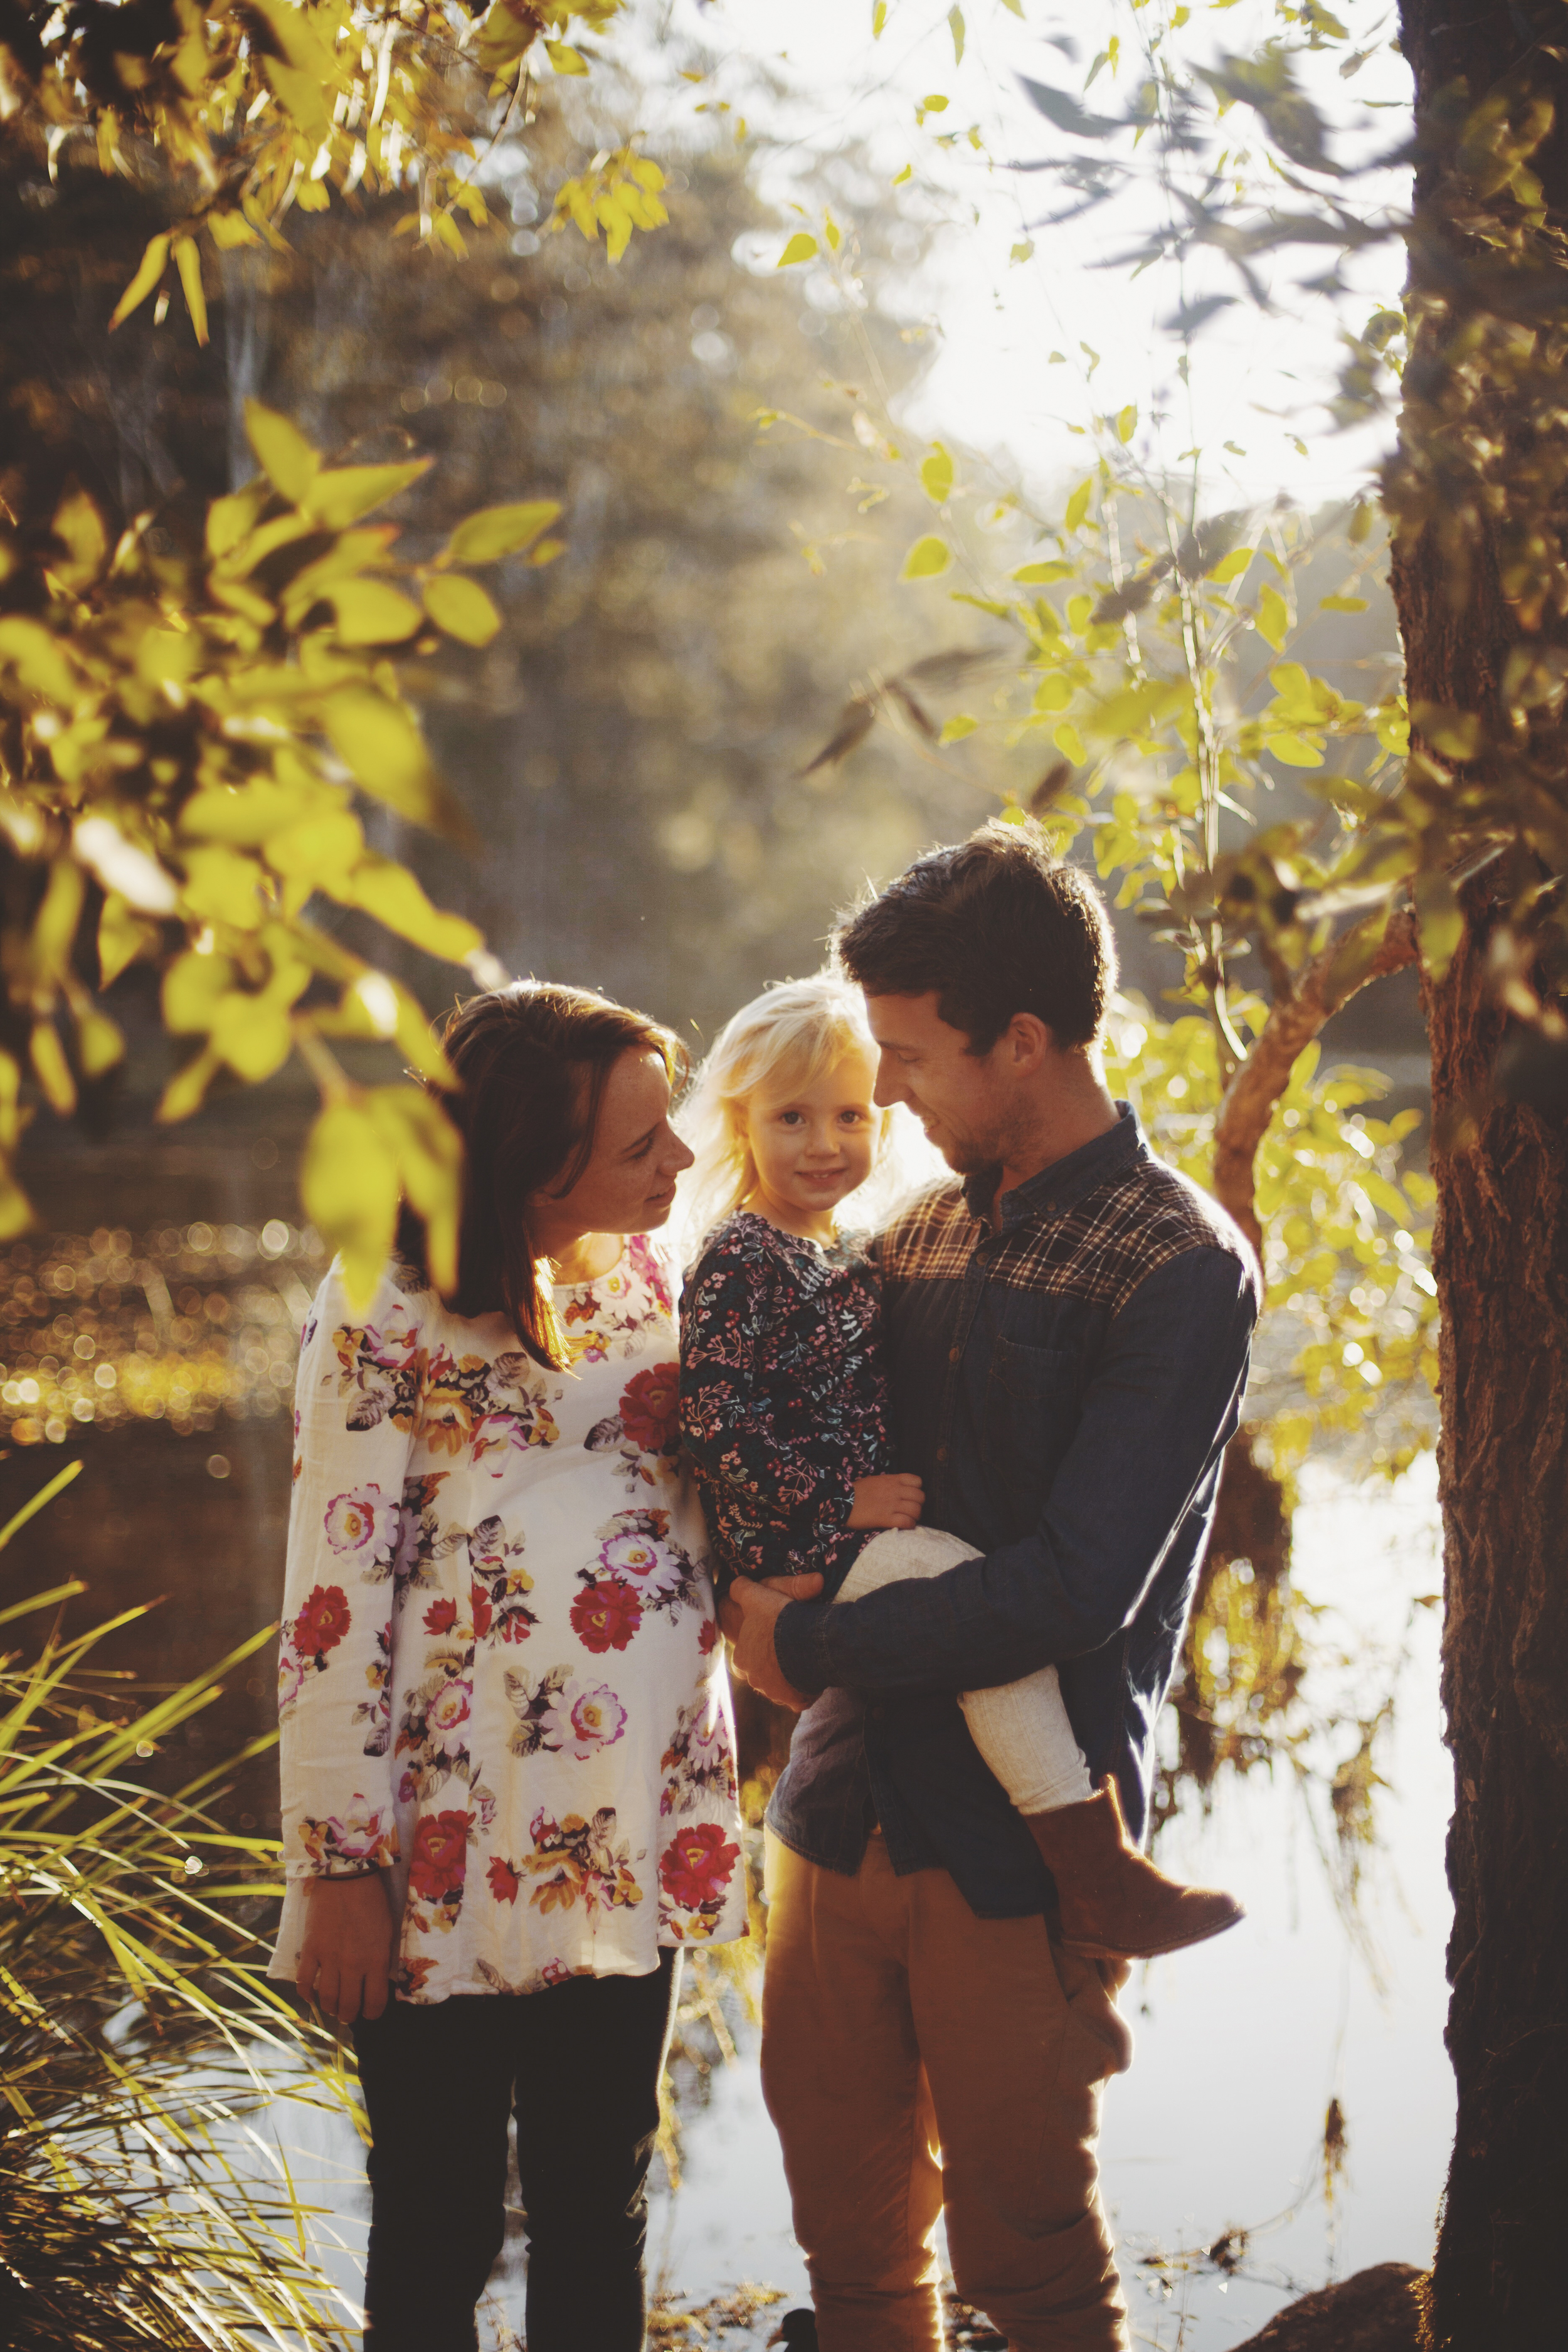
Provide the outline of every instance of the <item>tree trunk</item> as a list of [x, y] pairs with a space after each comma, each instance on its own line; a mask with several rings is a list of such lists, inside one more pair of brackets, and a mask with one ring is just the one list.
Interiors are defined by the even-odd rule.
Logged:
[[[1568, 1149], [1563, 1114], [1499, 1098], [1492, 1077], [1510, 1022], [1488, 986], [1488, 940], [1499, 910], [1500, 865], [1461, 888], [1466, 929], [1447, 977], [1426, 990], [1432, 1050], [1437, 1216], [1433, 1258], [1442, 1314], [1440, 1475], [1446, 1544], [1443, 1692], [1457, 1787], [1447, 1862], [1454, 1902], [1447, 2043], [1458, 2084], [1458, 2124], [1426, 2317], [1432, 2345], [1469, 2352], [1563, 2340], [1559, 2231], [1568, 2187], [1568, 1590], [1563, 1556], [1568, 1520]], [[1411, 291], [1450, 302], [1417, 336], [1405, 380], [1405, 436], [1427, 435], [1464, 310], [1482, 300], [1449, 268], [1460, 247], [1444, 204], [1445, 97], [1464, 76], [1472, 107], [1526, 54], [1531, 10], [1505, 0], [1402, 0], [1403, 48], [1415, 76], [1417, 128], [1431, 141], [1418, 170]], [[1463, 592], [1431, 528], [1396, 532], [1394, 580], [1412, 699], [1477, 712], [1500, 732], [1498, 688], [1521, 622], [1501, 592], [1497, 510], [1491, 511]], [[1556, 223], [1568, 212], [1568, 63], [1538, 47], [1529, 59], [1531, 82], [1556, 100], [1557, 128], [1533, 159]], [[1488, 416], [1484, 385], [1468, 421], [1529, 449], [1531, 428], [1505, 408]], [[1561, 644], [1566, 632], [1547, 610], [1544, 634]]]

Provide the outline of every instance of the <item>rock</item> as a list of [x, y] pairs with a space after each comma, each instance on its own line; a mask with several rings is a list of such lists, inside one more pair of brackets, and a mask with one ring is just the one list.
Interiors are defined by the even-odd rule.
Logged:
[[1236, 2348], [1236, 2352], [1420, 2352], [1420, 2310], [1417, 2291], [1425, 2274], [1407, 2263], [1389, 2263], [1364, 2269], [1348, 2279], [1315, 2292], [1281, 2310], [1262, 2330]]

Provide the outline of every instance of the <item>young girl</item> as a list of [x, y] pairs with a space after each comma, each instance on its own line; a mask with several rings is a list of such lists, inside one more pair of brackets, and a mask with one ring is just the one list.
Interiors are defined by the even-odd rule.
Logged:
[[[835, 1210], [888, 1167], [890, 1115], [872, 1104], [877, 1055], [858, 998], [831, 974], [773, 987], [728, 1023], [699, 1075], [690, 1123], [697, 1152], [689, 1216], [703, 1240], [682, 1295], [680, 1418], [721, 1571], [759, 1578], [819, 1570], [830, 1598], [850, 1601], [891, 1581], [937, 1574], [979, 1554], [951, 1533], [921, 1527], [921, 1479], [896, 1470], [882, 1365], [877, 1272], [860, 1250], [839, 1237]], [[1161, 1954], [1219, 1932], [1242, 1916], [1230, 1896], [1171, 1881], [1124, 1839], [1118, 1809], [1097, 1795], [1060, 1696], [1056, 1667], [1050, 1664], [1005, 1687], [963, 1694], [960, 1703], [979, 1751], [1026, 1822], [1056, 1881], [1066, 1948], [1099, 1958]]]

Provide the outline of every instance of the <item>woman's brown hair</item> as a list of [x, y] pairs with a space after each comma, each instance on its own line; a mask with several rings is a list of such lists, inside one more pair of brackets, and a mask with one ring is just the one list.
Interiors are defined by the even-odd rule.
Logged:
[[[456, 1007], [441, 1031], [441, 1045], [459, 1084], [445, 1103], [464, 1140], [466, 1157], [457, 1286], [446, 1302], [458, 1317], [506, 1312], [528, 1354], [542, 1366], [564, 1370], [569, 1360], [545, 1263], [536, 1256], [529, 1227], [528, 1202], [541, 1192], [566, 1192], [580, 1179], [592, 1154], [605, 1089], [613, 1066], [627, 1052], [658, 1055], [673, 1084], [685, 1066], [679, 1040], [651, 1019], [589, 991], [526, 982], [468, 999]], [[426, 1272], [422, 1226], [405, 1210], [399, 1230], [399, 1252], [421, 1272]]]

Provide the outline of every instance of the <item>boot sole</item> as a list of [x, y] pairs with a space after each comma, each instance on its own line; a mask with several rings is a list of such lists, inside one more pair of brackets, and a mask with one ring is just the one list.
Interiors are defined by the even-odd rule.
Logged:
[[1104, 1942], [1062, 1938], [1062, 1949], [1075, 1957], [1118, 1961], [1162, 1957], [1211, 1939], [1240, 1923], [1247, 1915], [1239, 1907], [1234, 1915], [1209, 1927], [1155, 1945], [1142, 1945], [1135, 1949], [1113, 1947]]

